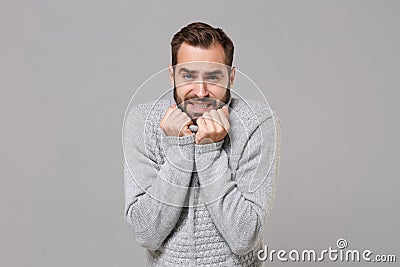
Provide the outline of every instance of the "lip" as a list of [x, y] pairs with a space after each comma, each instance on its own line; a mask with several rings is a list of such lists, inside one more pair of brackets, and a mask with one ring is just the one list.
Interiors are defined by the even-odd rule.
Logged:
[[195, 112], [203, 112], [203, 113], [211, 110], [214, 106], [213, 104], [202, 101], [191, 101], [186, 105], [189, 105], [191, 110]]

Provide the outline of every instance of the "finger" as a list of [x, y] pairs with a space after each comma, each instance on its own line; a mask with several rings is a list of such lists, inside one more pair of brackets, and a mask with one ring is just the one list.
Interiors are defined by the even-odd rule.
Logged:
[[210, 113], [211, 118], [217, 123], [220, 124], [222, 123], [220, 116], [220, 114], [216, 111], [218, 110], [211, 110]]
[[182, 126], [184, 122], [181, 122], [179, 118], [181, 115], [182, 111], [174, 105], [174, 107], [171, 107], [171, 111], [166, 114], [162, 129], [170, 134], [176, 135], [174, 134], [179, 134], [182, 128]]
[[179, 131], [181, 133], [185, 133], [183, 134], [190, 132], [191, 134], [191, 131], [189, 129], [189, 125], [193, 124], [193, 122], [187, 114], [183, 112], [181, 112], [181, 113], [177, 115], [177, 117], [175, 121], [180, 128]]
[[211, 117], [213, 121], [214, 130], [215, 128], [217, 131], [222, 130], [223, 127], [221, 119], [219, 113], [218, 114], [217, 110], [211, 110], [210, 113]]
[[182, 115], [183, 114], [184, 114], [181, 109], [177, 108], [174, 108], [167, 119], [168, 121], [173, 122], [177, 120], [180, 120]]
[[184, 136], [191, 135], [192, 133], [193, 132], [189, 129], [189, 125], [193, 124], [193, 121], [187, 116], [183, 116], [187, 114], [185, 114], [181, 116], [180, 126], [181, 125], [182, 125], [180, 130], [178, 131]]
[[189, 136], [193, 134], [190, 129], [186, 128], [188, 129], [186, 129], [182, 132], [183, 134], [183, 136]]
[[217, 110], [218, 114], [219, 113], [221, 120], [222, 125], [227, 132], [228, 132], [230, 127], [230, 123], [228, 117], [227, 117], [225, 112], [221, 109]]
[[212, 121], [211, 116], [209, 112], [205, 112], [201, 117], [201, 119], [202, 117], [205, 125], [206, 127], [207, 125], [212, 123]]
[[205, 134], [206, 127], [205, 120], [203, 117], [199, 117], [197, 120], [198, 131], [197, 132], [195, 137], [196, 139], [196, 143], [198, 143], [204, 138]]
[[204, 130], [206, 127], [206, 123], [204, 118], [203, 117], [199, 117], [196, 122], [199, 130], [202, 129]]
[[198, 124], [198, 130], [195, 137], [196, 139], [196, 144], [206, 144], [213, 143], [214, 141], [214, 137], [213, 135], [214, 129], [212, 129], [212, 125], [214, 125], [207, 122], [206, 121], [210, 119], [208, 117], [204, 118], [205, 117], [201, 117], [197, 119], [199, 120], [198, 121], [197, 126]]
[[173, 122], [175, 124], [182, 125], [180, 126], [187, 125], [187, 126], [193, 123], [190, 117], [184, 112], [178, 108], [176, 108], [176, 109], [172, 111], [168, 120], [169, 121]]
[[182, 118], [184, 121], [185, 122], [184, 125], [188, 126], [192, 124], [193, 124], [193, 122], [191, 118], [184, 112], [181, 111], [182, 117]]
[[229, 117], [229, 110], [227, 106], [223, 106], [222, 109], [222, 110], [225, 114], [228, 119]]
[[176, 104], [172, 104], [168, 110], [166, 112], [160, 123], [160, 127], [163, 128], [165, 123], [165, 122], [170, 115], [174, 110], [175, 108], [176, 110]]

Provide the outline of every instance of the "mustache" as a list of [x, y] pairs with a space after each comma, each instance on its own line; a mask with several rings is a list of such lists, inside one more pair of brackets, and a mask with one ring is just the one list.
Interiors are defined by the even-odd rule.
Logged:
[[208, 98], [202, 98], [192, 97], [194, 98], [185, 99], [184, 103], [192, 103], [194, 102], [199, 103], [210, 104], [214, 104], [214, 106], [217, 102], [217, 100], [210, 98], [206, 97]]
[[190, 95], [185, 97], [184, 102], [188, 101], [189, 100], [196, 100], [198, 102], [216, 102], [216, 100], [212, 98], [208, 97], [206, 97], [200, 98], [194, 95]]
[[178, 107], [182, 107], [182, 108], [186, 106], [187, 104], [191, 104], [195, 103], [200, 104], [210, 104], [214, 106], [217, 106], [217, 102], [219, 102], [218, 100], [211, 98], [207, 97], [201, 98], [199, 98], [195, 96], [187, 96], [189, 97], [185, 97], [184, 101], [178, 104]]

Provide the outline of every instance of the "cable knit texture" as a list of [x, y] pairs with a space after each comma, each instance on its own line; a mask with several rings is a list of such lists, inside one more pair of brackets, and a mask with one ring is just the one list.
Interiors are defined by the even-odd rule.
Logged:
[[166, 100], [138, 105], [130, 110], [126, 118], [124, 129], [124, 157], [125, 217], [134, 234], [138, 243], [146, 249], [147, 266], [263, 266], [257, 258], [257, 252], [264, 247], [263, 238], [265, 223], [274, 199], [279, 166], [280, 136], [280, 120], [266, 105], [258, 102], [232, 99], [229, 118], [231, 126], [229, 134], [223, 141], [204, 145], [196, 145], [194, 135], [183, 137], [166, 136], [159, 125], [171, 102]]

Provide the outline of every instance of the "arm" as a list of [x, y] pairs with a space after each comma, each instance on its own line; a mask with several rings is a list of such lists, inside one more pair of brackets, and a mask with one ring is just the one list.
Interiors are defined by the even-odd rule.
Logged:
[[223, 141], [204, 145], [195, 145], [195, 160], [201, 186], [200, 191], [201, 197], [206, 204], [214, 223], [231, 248], [232, 252], [238, 255], [242, 255], [252, 250], [263, 236], [263, 225], [271, 207], [274, 195], [279, 165], [280, 135], [280, 120], [275, 116], [275, 121], [277, 129], [277, 142], [275, 159], [268, 175], [268, 172], [274, 152], [275, 142], [275, 131], [272, 117], [268, 118], [259, 125], [249, 138], [242, 153], [237, 170], [233, 173], [228, 164], [228, 157], [226, 151], [221, 148]]
[[155, 158], [151, 151], [146, 150], [145, 132], [144, 129], [145, 121], [139, 110], [133, 109], [128, 116], [125, 123], [124, 132], [124, 154], [125, 158], [124, 169], [125, 211], [126, 220], [136, 234], [136, 239], [139, 244], [151, 250], [155, 250], [159, 248], [165, 239], [175, 226], [180, 214], [185, 200], [193, 169], [194, 155], [194, 136], [177, 137], [169, 136], [164, 136], [162, 139], [163, 148], [167, 159], [162, 166], [158, 166]]

